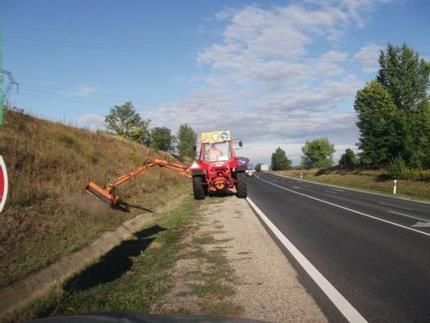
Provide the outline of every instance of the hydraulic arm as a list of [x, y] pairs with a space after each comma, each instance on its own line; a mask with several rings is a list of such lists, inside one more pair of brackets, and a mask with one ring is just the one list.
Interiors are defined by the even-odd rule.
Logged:
[[157, 166], [173, 170], [174, 171], [183, 176], [191, 178], [190, 170], [188, 166], [176, 163], [171, 163], [167, 161], [158, 159], [154, 159], [152, 160], [148, 160], [140, 167], [136, 170], [132, 172], [127, 173], [117, 178], [115, 182], [107, 184], [105, 188], [100, 187], [94, 182], [89, 182], [85, 189], [90, 193], [94, 195], [114, 207], [123, 202], [119, 196], [117, 192], [118, 186], [128, 181], [149, 169], [155, 166]]

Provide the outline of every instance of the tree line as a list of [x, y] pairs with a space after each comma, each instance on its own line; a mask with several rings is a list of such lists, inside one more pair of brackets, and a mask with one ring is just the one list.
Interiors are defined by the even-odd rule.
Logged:
[[171, 129], [164, 127], [158, 127], [150, 128], [151, 119], [143, 119], [135, 109], [132, 102], [125, 102], [124, 104], [115, 106], [111, 108], [109, 114], [105, 116], [105, 122], [106, 130], [110, 133], [118, 135], [143, 145], [148, 146], [160, 151], [165, 151], [174, 154], [178, 154], [180, 158], [195, 158], [197, 135], [193, 129], [186, 123], [180, 125], [176, 136], [171, 133]]
[[[335, 151], [333, 143], [332, 145], [327, 138], [321, 138], [310, 141], [307, 141], [301, 150], [303, 154], [301, 163], [300, 168], [325, 168], [330, 167], [334, 165], [333, 159], [333, 155]], [[277, 170], [287, 170], [292, 168], [292, 161], [288, 159], [285, 151], [279, 146], [272, 155], [271, 160], [271, 169], [276, 171]]]
[[[405, 177], [408, 172], [416, 172], [421, 170], [430, 169], [430, 108], [429, 97], [430, 75], [430, 62], [420, 58], [419, 54], [405, 44], [400, 47], [390, 44], [379, 55], [379, 69], [376, 76], [357, 92], [354, 103], [354, 107], [358, 120], [356, 124], [359, 130], [358, 148], [360, 152], [356, 155], [352, 149], [346, 149], [339, 161], [339, 166], [343, 167], [352, 168], [357, 166], [387, 168], [392, 175], [398, 178]], [[301, 168], [326, 168], [334, 165], [333, 159], [334, 147], [325, 137], [304, 143], [302, 150], [303, 154]], [[291, 168], [291, 163], [288, 159], [284, 150], [278, 147], [272, 155], [272, 170], [278, 170]]]

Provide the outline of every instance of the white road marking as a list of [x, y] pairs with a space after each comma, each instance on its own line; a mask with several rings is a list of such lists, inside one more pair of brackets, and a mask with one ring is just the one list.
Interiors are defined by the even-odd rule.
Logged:
[[404, 210], [409, 211], [414, 211], [413, 209], [401, 206], [399, 206], [392, 204], [379, 201], [377, 203], [384, 206], [387, 206], [395, 208]]
[[409, 227], [393, 222], [373, 216], [356, 210], [352, 209], [333, 203], [314, 197], [306, 194], [289, 189], [276, 184], [270, 182], [261, 178], [257, 178], [260, 180], [279, 188], [290, 192], [296, 194], [327, 204], [332, 206], [352, 212], [369, 218], [396, 226], [411, 231], [430, 237], [430, 233], [425, 232]]
[[312, 264], [287, 238], [268, 218], [255, 204], [248, 196], [247, 200], [250, 205], [273, 233], [277, 238], [302, 267], [311, 278], [319, 287], [348, 321], [351, 322], [368, 322], [349, 302], [315, 267]]
[[375, 195], [385, 197], [390, 199], [403, 201], [428, 205], [430, 205], [430, 201], [419, 200], [411, 197], [403, 196], [394, 196], [387, 193], [378, 192], [369, 190], [342, 186], [324, 183], [319, 182], [310, 180], [307, 180], [285, 175], [281, 175], [274, 173], [270, 173], [271, 175], [286, 178], [304, 183], [308, 183], [312, 185], [318, 185], [328, 187], [333, 187], [343, 189], [345, 190], [359, 193]]
[[344, 192], [344, 190], [342, 189], [331, 189], [338, 192]]
[[340, 191], [332, 190], [324, 190], [324, 192], [331, 194], [336, 194], [336, 196], [339, 192]]
[[411, 226], [414, 227], [419, 227], [426, 228], [430, 228], [430, 222], [418, 222], [415, 224]]
[[391, 210], [387, 212], [398, 215], [409, 218], [416, 220], [418, 220], [426, 222], [430, 221], [430, 219], [426, 219], [414, 216], [409, 215], [404, 213], [398, 212]]

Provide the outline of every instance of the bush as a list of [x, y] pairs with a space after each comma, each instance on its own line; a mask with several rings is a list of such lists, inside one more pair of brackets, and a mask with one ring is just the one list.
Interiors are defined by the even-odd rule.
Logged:
[[394, 179], [404, 179], [404, 178], [407, 173], [407, 169], [408, 171], [405, 161], [400, 156], [393, 158], [390, 162], [388, 168], [388, 174]]
[[430, 181], [430, 169], [424, 170], [421, 168], [408, 168], [405, 161], [400, 157], [396, 157], [390, 161], [388, 169], [388, 173], [391, 178], [396, 179], [402, 179], [416, 181]]

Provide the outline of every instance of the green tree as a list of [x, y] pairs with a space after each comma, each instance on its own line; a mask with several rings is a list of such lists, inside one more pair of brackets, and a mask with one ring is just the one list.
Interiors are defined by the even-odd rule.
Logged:
[[341, 157], [339, 161], [339, 165], [342, 167], [350, 168], [354, 167], [357, 163], [357, 158], [355, 154], [350, 148], [346, 149], [344, 154]]
[[390, 94], [396, 106], [400, 109], [404, 119], [406, 130], [406, 134], [404, 137], [404, 150], [392, 157], [398, 156], [402, 157], [408, 166], [430, 168], [430, 108], [428, 92], [430, 84], [430, 63], [419, 57], [419, 54], [405, 44], [401, 47], [397, 47], [389, 44], [386, 51], [381, 53], [379, 59], [380, 69], [377, 78], [378, 80]]
[[191, 127], [186, 124], [182, 124], [179, 128], [177, 137], [178, 145], [178, 151], [179, 155], [181, 158], [188, 157], [192, 159], [194, 159], [196, 154], [196, 147], [197, 135]]
[[322, 138], [306, 142], [302, 149], [303, 154], [302, 159], [303, 166], [306, 168], [322, 168], [331, 167], [333, 164], [333, 155], [335, 151], [334, 145], [330, 144], [327, 138]]
[[149, 144], [149, 139], [150, 139], [148, 127], [149, 127], [150, 119], [146, 120], [142, 119], [140, 115], [136, 112], [131, 102], [127, 102], [122, 105], [112, 107], [109, 114], [105, 116], [106, 129], [110, 132], [132, 140], [142, 144]]
[[427, 92], [430, 84], [430, 63], [419, 57], [419, 54], [405, 44], [401, 47], [396, 47], [389, 43], [386, 52], [381, 52], [379, 59], [380, 68], [377, 77], [377, 79], [389, 93], [398, 107], [406, 111], [419, 109], [428, 104], [428, 96]]
[[275, 171], [280, 170], [286, 170], [291, 168], [291, 161], [287, 158], [286, 153], [284, 150], [279, 147], [278, 147], [274, 153], [272, 154], [271, 161], [271, 169]]
[[406, 145], [409, 139], [406, 129], [406, 119], [403, 111], [397, 108], [392, 99], [388, 91], [377, 81], [371, 81], [361, 90], [357, 92], [354, 107], [358, 114], [358, 120], [357, 125], [360, 132], [359, 142], [358, 146], [362, 151], [361, 155], [363, 164], [380, 165], [387, 165], [392, 158], [398, 155], [406, 155]]
[[406, 45], [399, 47], [389, 44], [386, 50], [381, 52], [379, 59], [380, 68], [376, 80], [366, 84], [365, 88], [358, 91], [354, 107], [358, 114], [359, 121], [357, 125], [360, 131], [359, 147], [363, 150], [362, 157], [363, 164], [386, 165], [395, 158], [401, 158], [408, 166], [430, 168], [430, 107], [428, 93], [430, 82], [430, 63], [420, 58], [418, 54]]
[[260, 172], [261, 172], [261, 163], [257, 163], [255, 167], [255, 171]]
[[165, 127], [156, 127], [151, 130], [151, 147], [157, 150], [168, 151], [170, 151], [172, 142], [171, 130], [169, 128]]

